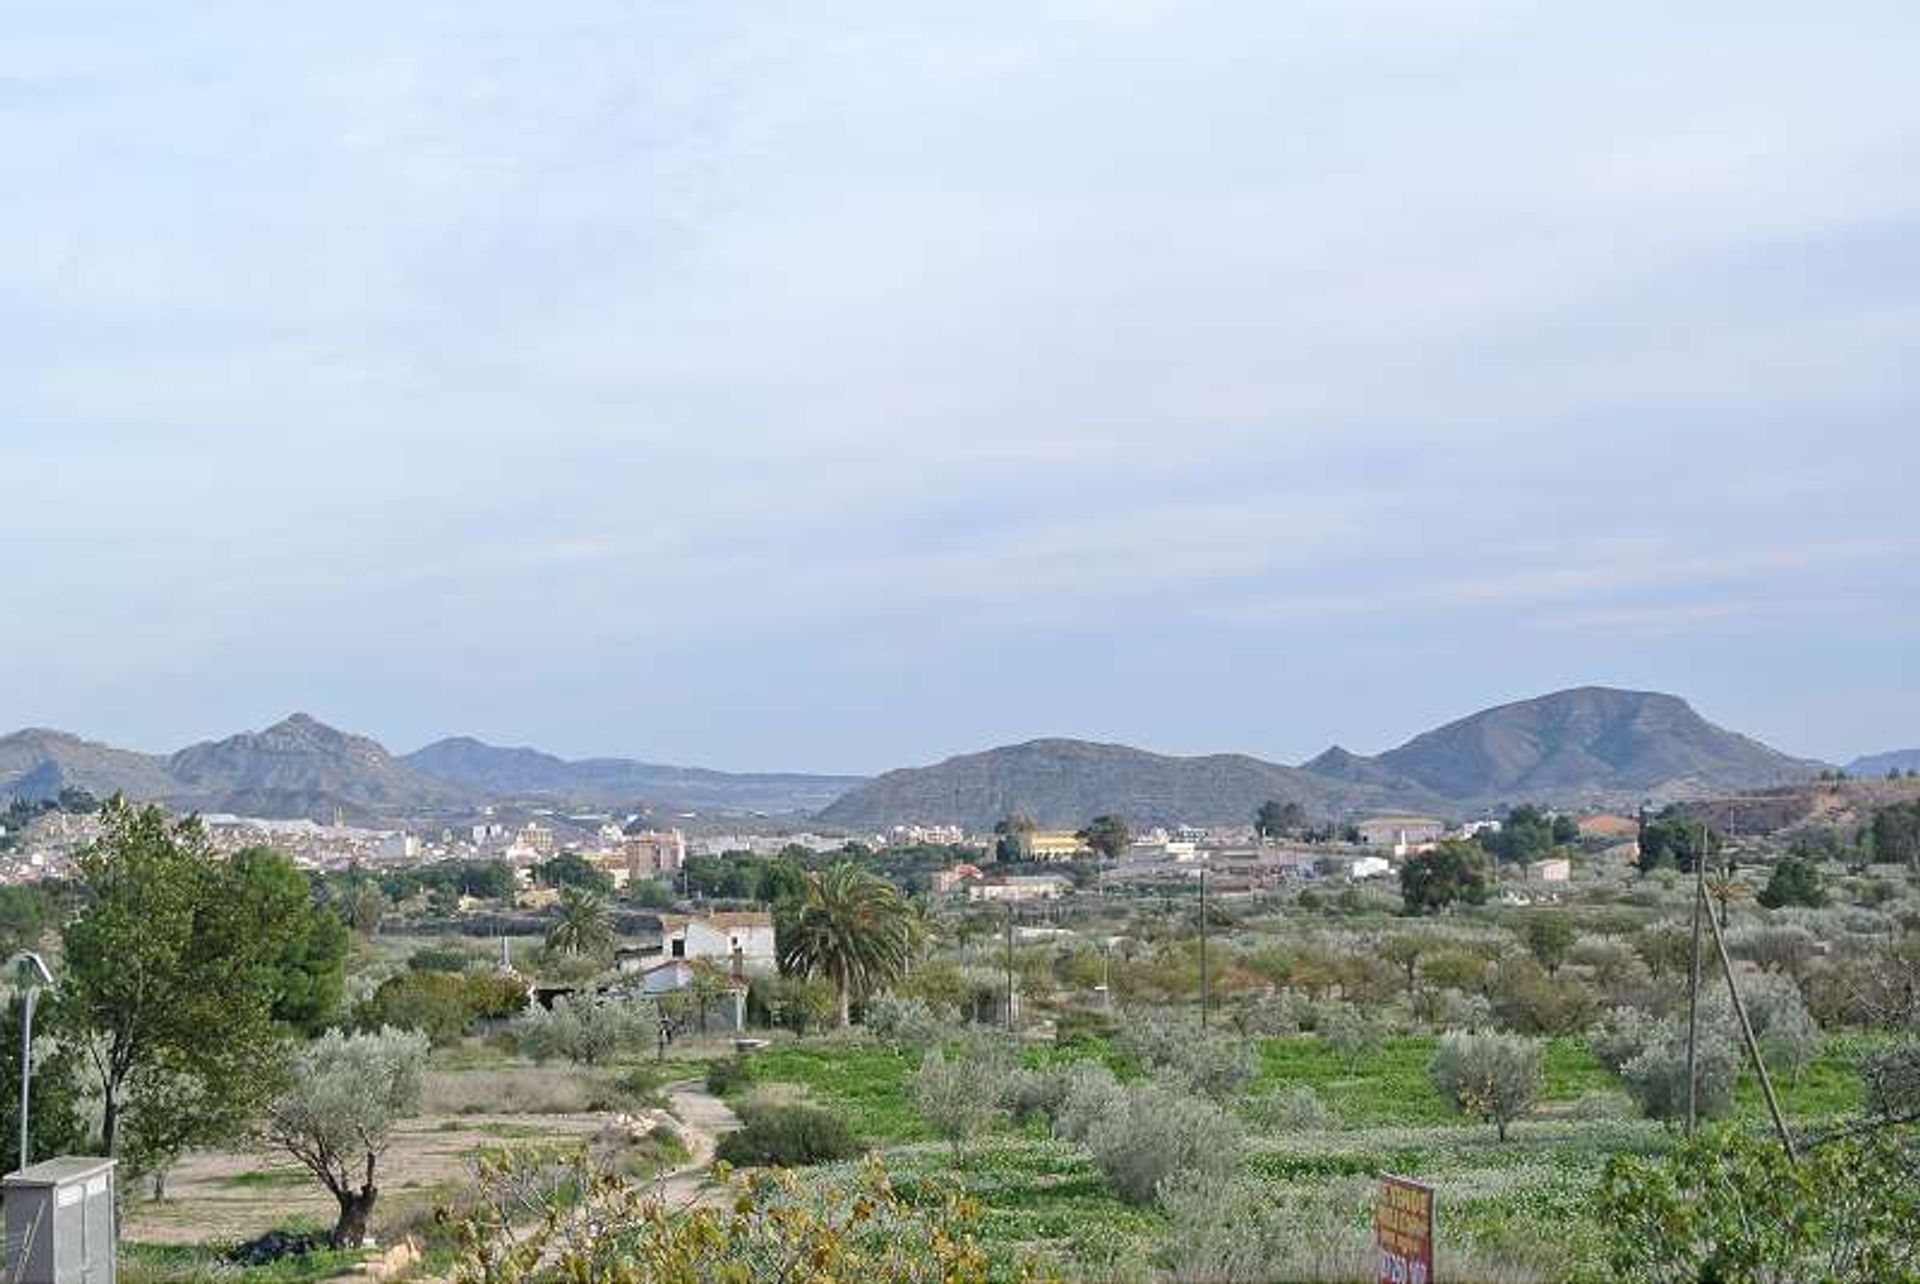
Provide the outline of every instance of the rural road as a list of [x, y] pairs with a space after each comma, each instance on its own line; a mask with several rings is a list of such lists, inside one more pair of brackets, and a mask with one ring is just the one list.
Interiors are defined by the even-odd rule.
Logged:
[[739, 1118], [726, 1104], [692, 1080], [668, 1086], [667, 1093], [670, 1110], [681, 1125], [681, 1134], [691, 1155], [687, 1164], [660, 1176], [658, 1188], [666, 1205], [671, 1209], [687, 1208], [711, 1200], [717, 1190], [708, 1179], [707, 1170], [713, 1159], [718, 1136], [741, 1127]]

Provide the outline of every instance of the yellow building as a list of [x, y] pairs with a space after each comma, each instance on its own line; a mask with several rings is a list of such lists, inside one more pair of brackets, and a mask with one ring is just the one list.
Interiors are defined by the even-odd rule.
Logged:
[[1029, 847], [1031, 859], [1038, 861], [1065, 861], [1092, 855], [1091, 849], [1072, 831], [1054, 831], [1040, 830], [1032, 833]]

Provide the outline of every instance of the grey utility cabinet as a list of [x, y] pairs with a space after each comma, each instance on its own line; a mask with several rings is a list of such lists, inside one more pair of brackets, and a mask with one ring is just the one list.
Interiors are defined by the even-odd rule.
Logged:
[[116, 1228], [114, 1159], [68, 1156], [47, 1160], [6, 1175], [0, 1185], [4, 1190], [7, 1284], [115, 1284]]

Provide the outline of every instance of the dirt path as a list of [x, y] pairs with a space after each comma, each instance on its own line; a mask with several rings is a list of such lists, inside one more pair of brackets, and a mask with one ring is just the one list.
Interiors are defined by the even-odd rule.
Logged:
[[680, 1209], [713, 1202], [719, 1190], [709, 1180], [707, 1170], [713, 1159], [718, 1137], [741, 1126], [738, 1116], [722, 1101], [693, 1081], [668, 1086], [667, 1093], [670, 1109], [680, 1124], [681, 1135], [691, 1155], [688, 1163], [659, 1177], [658, 1188], [669, 1209]]

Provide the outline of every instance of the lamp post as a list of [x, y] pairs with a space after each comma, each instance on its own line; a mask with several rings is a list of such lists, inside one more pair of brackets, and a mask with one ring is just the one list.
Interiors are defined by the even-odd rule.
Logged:
[[23, 952], [18, 958], [17, 971], [24, 993], [21, 1062], [21, 1090], [19, 1120], [19, 1168], [23, 1171], [28, 1167], [30, 1159], [30, 1092], [32, 1061], [32, 1020], [38, 988], [53, 985], [53, 978], [43, 959], [35, 952]]

